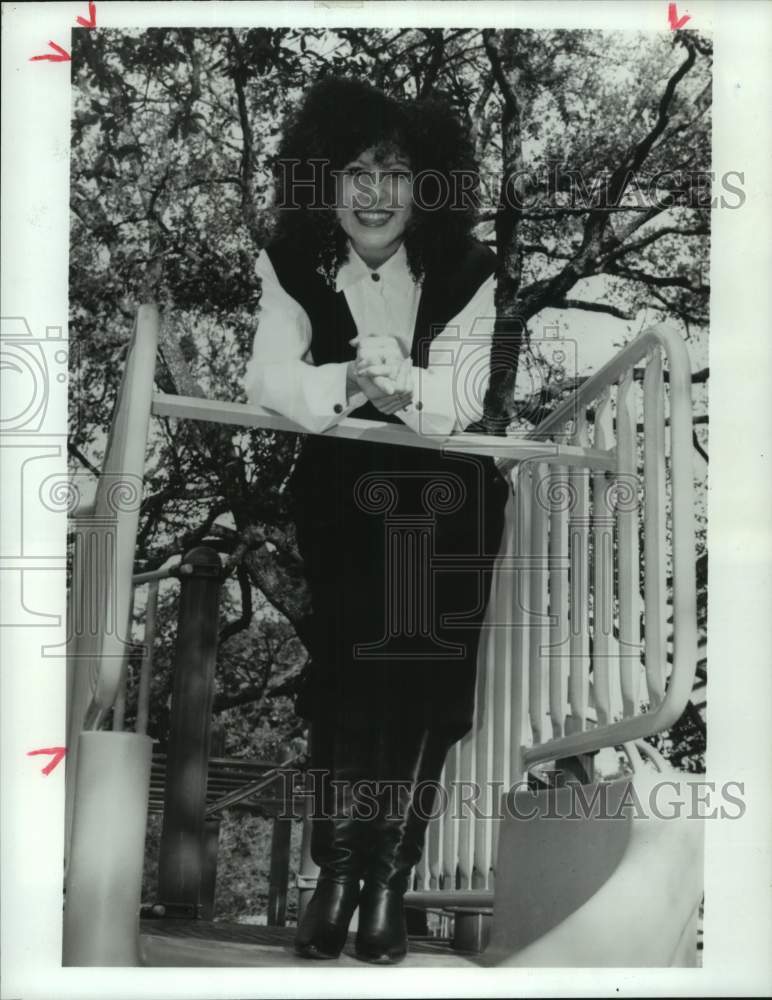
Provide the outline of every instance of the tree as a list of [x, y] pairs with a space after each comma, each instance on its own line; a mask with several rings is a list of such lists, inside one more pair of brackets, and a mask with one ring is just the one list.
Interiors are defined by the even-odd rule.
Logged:
[[[484, 428], [501, 433], [518, 415], [532, 421], [549, 411], [584, 373], [558, 381], [530, 337], [530, 326], [548, 310], [592, 312], [618, 320], [620, 342], [628, 338], [643, 314], [677, 321], [691, 343], [705, 336], [708, 297], [709, 169], [710, 45], [691, 30], [660, 35], [484, 29], [257, 29], [243, 30], [76, 31], [73, 52], [71, 307], [73, 402], [71, 436], [72, 469], [99, 466], [136, 304], [149, 298], [162, 304], [164, 321], [157, 386], [166, 392], [243, 400], [236, 385], [250, 352], [261, 290], [252, 263], [272, 231], [269, 181], [282, 115], [317, 77], [340, 72], [372, 80], [398, 97], [444, 95], [470, 121], [481, 162], [483, 202], [478, 237], [494, 245], [501, 261], [497, 297], [498, 322]], [[284, 489], [299, 443], [292, 435], [158, 419], [150, 439], [137, 564], [151, 570], [203, 540], [225, 553], [228, 570], [218, 712], [246, 712], [274, 688], [266, 672], [276, 670], [278, 698], [288, 697], [304, 655], [264, 657], [258, 679], [247, 676], [244, 659], [252, 642], [267, 643], [281, 633], [279, 621], [300, 628], [308, 603]], [[537, 397], [516, 399], [516, 377], [523, 360], [541, 373]], [[705, 455], [706, 417], [698, 413], [694, 444]], [[267, 606], [276, 613], [265, 625]]]

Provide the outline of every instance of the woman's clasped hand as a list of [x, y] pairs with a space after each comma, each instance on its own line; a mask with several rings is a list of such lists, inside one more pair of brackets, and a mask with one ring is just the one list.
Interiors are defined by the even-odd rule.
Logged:
[[353, 376], [362, 391], [380, 412], [392, 414], [410, 404], [412, 400], [412, 361], [410, 357], [405, 357], [399, 341], [393, 336], [372, 334], [353, 338], [349, 343], [357, 348], [357, 357], [353, 365]]

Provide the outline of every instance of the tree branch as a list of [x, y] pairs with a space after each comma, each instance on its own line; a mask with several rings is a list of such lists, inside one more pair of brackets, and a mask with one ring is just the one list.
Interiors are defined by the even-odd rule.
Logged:
[[505, 105], [514, 118], [518, 118], [521, 112], [520, 105], [515, 92], [503, 68], [499, 50], [496, 43], [496, 32], [491, 29], [484, 29], [482, 33], [483, 44], [490, 63], [492, 73], [502, 95]]
[[419, 98], [427, 97], [431, 94], [445, 56], [443, 29], [422, 29], [432, 46], [428, 65], [418, 94]]
[[665, 128], [669, 120], [669, 110], [678, 84], [694, 65], [696, 57], [695, 48], [682, 36], [680, 42], [687, 50], [687, 57], [669, 79], [659, 103], [657, 120], [648, 134], [636, 145], [615, 171], [610, 180], [609, 187], [609, 202], [614, 205], [618, 203], [628, 186], [632, 175], [640, 169], [655, 141]]
[[629, 253], [637, 252], [666, 235], [691, 236], [700, 236], [709, 235], [710, 231], [708, 224], [690, 229], [684, 229], [674, 226], [667, 226], [636, 241], [626, 244], [622, 243], [602, 258], [600, 265], [602, 270], [608, 261], [612, 261]]
[[574, 309], [602, 313], [610, 315], [623, 320], [631, 321], [635, 319], [636, 313], [632, 311], [626, 311], [613, 305], [597, 302], [593, 302], [574, 299], [563, 299], [562, 301], [552, 304], [550, 307], [560, 309]]
[[[558, 274], [547, 280], [535, 282], [523, 293], [524, 315], [528, 318], [556, 300], [561, 301], [580, 278], [588, 276], [598, 271], [603, 244], [604, 233], [609, 223], [609, 209], [620, 208], [619, 203], [635, 172], [639, 170], [650, 150], [653, 143], [663, 130], [668, 120], [668, 114], [677, 85], [693, 65], [696, 57], [694, 48], [687, 41], [682, 41], [688, 51], [687, 57], [670, 78], [660, 101], [657, 121], [652, 129], [631, 151], [626, 154], [611, 176], [605, 205], [591, 209], [584, 226], [582, 242], [576, 254]], [[690, 287], [686, 279], [677, 279], [685, 287]], [[652, 213], [652, 206], [642, 209], [646, 213]], [[614, 247], [618, 241], [614, 239]]]
[[239, 566], [237, 573], [240, 588], [242, 612], [239, 618], [227, 623], [220, 632], [218, 641], [221, 646], [227, 639], [250, 626], [253, 612], [252, 591], [248, 573], [243, 566]]
[[[705, 462], [707, 464], [709, 464], [709, 458], [708, 454], [702, 446], [698, 439], [696, 431], [693, 431], [693, 445], [696, 451]], [[700, 418], [695, 418], [693, 423], [697, 423]]]
[[693, 286], [687, 277], [676, 275], [653, 275], [630, 267], [606, 266], [604, 272], [624, 278], [641, 282], [651, 286], [662, 287], [679, 287], [698, 295], [709, 295], [710, 287], [706, 285]]
[[656, 301], [651, 303], [652, 307], [657, 309], [662, 308], [668, 313], [675, 313], [684, 323], [687, 328], [690, 322], [700, 325], [706, 324], [707, 320], [707, 314], [701, 316], [688, 311], [684, 307], [682, 303], [676, 302], [672, 302], [665, 296], [650, 287], [649, 286], [648, 291], [649, 296]]
[[[253, 134], [246, 99], [243, 74], [237, 70], [233, 75], [234, 86], [236, 91], [239, 118], [242, 134], [241, 175], [241, 200], [242, 216], [256, 247], [260, 247], [261, 235], [256, 213], [256, 206], [253, 188], [254, 169]], [[236, 58], [243, 65], [244, 56], [235, 30], [231, 28], [229, 34]]]
[[76, 459], [98, 479], [101, 475], [101, 471], [89, 461], [85, 455], [72, 443], [68, 443], [68, 453]]
[[218, 714], [228, 709], [233, 708], [252, 703], [261, 700], [265, 693], [266, 683], [258, 685], [253, 685], [240, 691], [236, 694], [229, 695], [224, 693], [216, 696], [213, 702], [213, 713]]

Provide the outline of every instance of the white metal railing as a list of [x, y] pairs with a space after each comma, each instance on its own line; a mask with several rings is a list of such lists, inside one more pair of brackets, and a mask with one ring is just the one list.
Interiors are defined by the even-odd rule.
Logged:
[[[450, 810], [430, 823], [425, 855], [417, 871], [417, 902], [433, 889], [436, 902], [461, 903], [494, 888], [498, 796], [538, 764], [634, 742], [670, 727], [682, 713], [691, 693], [697, 661], [694, 496], [692, 453], [691, 372], [686, 346], [677, 332], [662, 325], [647, 329], [585, 383], [530, 434], [532, 439], [565, 439], [586, 462], [569, 463], [532, 456], [501, 463], [513, 476], [513, 491], [480, 646], [475, 728], [452, 751], [442, 779], [447, 790], [457, 784], [456, 795], [480, 792], [474, 808]], [[667, 581], [672, 563], [672, 669], [668, 672]], [[639, 554], [643, 532], [644, 581], [641, 601]]]
[[[492, 456], [513, 483], [504, 538], [495, 573], [481, 644], [475, 731], [452, 749], [443, 776], [451, 795], [451, 808], [429, 825], [427, 849], [418, 873], [420, 887], [431, 894], [460, 885], [463, 897], [478, 905], [492, 887], [497, 825], [491, 818], [500, 794], [535, 764], [634, 741], [674, 724], [689, 698], [696, 662], [696, 618], [690, 364], [685, 346], [678, 333], [658, 325], [643, 332], [525, 438], [461, 434], [445, 438], [421, 437], [404, 426], [347, 418], [324, 434]], [[91, 627], [71, 629], [68, 746], [76, 749], [80, 730], [97, 727], [116, 702], [125, 672], [130, 604], [135, 581], [133, 566], [149, 421], [151, 414], [306, 433], [291, 421], [236, 403], [152, 393], [158, 338], [158, 312], [152, 305], [139, 309], [94, 506], [78, 513], [70, 613], [93, 602]], [[639, 442], [635, 366], [646, 359], [643, 417], [645, 670], [641, 677], [638, 565], [640, 515], [638, 493]], [[665, 667], [668, 501], [673, 590], [673, 664], [667, 684]], [[68, 759], [68, 835], [77, 758], [72, 749]], [[477, 817], [462, 808], [478, 788]], [[640, 712], [639, 688], [647, 691], [649, 710]], [[661, 357], [664, 352], [669, 380], [667, 394]], [[589, 404], [597, 406], [592, 421], [586, 420]]]
[[[604, 532], [616, 514], [617, 552], [618, 653], [593, 661], [618, 666], [623, 705], [620, 721], [590, 728], [585, 716], [577, 715], [578, 731], [524, 751], [524, 765], [630, 742], [670, 727], [680, 717], [692, 692], [697, 656], [694, 483], [692, 433], [691, 368], [685, 343], [676, 331], [660, 324], [645, 331], [577, 391], [575, 405], [583, 413], [589, 403], [617, 385], [616, 414], [616, 442], [617, 470], [605, 491], [605, 499], [591, 514]], [[600, 583], [594, 595], [600, 604], [598, 617], [607, 622], [606, 634], [613, 647], [614, 639], [609, 626], [614, 616], [612, 578], [608, 572], [599, 574]], [[666, 609], [668, 564], [671, 559], [673, 583], [673, 665], [665, 692], [666, 656]], [[633, 369], [645, 360], [642, 400], [633, 401]], [[572, 657], [570, 668], [579, 698], [586, 698], [587, 677], [580, 678]], [[645, 578], [641, 609], [639, 576], [640, 531], [644, 538]], [[560, 409], [534, 432], [540, 435], [560, 428]], [[581, 572], [585, 573], [591, 554], [585, 546], [580, 550]], [[669, 387], [666, 413], [663, 353], [668, 363]], [[666, 512], [669, 505], [671, 541], [667, 545]], [[639, 711], [643, 686], [649, 711]], [[644, 414], [642, 435], [637, 430], [641, 402]], [[645, 674], [640, 671], [640, 650], [645, 647]], [[609, 569], [608, 548], [601, 558], [601, 566]], [[645, 612], [645, 644], [641, 632], [641, 610]], [[587, 596], [583, 588], [580, 596], [583, 615]], [[670, 471], [670, 497], [666, 475], [666, 460]], [[596, 471], [596, 484], [603, 477]]]
[[65, 849], [68, 853], [71, 838], [80, 732], [97, 728], [115, 703], [125, 671], [130, 639], [130, 613], [133, 591], [132, 580], [159, 331], [159, 316], [156, 306], [141, 305], [138, 312], [106, 446], [104, 466], [100, 474], [94, 503], [73, 512], [74, 532], [72, 582], [68, 599], [68, 676]]

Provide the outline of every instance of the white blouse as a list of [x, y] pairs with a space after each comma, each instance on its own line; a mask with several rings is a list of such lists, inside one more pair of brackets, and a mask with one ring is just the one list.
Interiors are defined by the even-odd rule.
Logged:
[[[283, 415], [312, 433], [328, 430], [367, 400], [361, 390], [346, 398], [346, 362], [314, 365], [311, 350], [311, 323], [303, 307], [283, 290], [265, 249], [257, 257], [256, 269], [263, 283], [257, 329], [243, 383], [251, 407]], [[396, 414], [416, 433], [445, 436], [461, 430], [481, 417], [489, 378], [490, 346], [495, 318], [495, 278], [491, 275], [468, 303], [430, 343], [427, 368], [412, 366], [413, 401]], [[375, 271], [366, 264], [351, 246], [349, 258], [336, 275], [336, 291], [343, 291], [359, 335], [381, 334], [396, 337], [408, 357], [422, 288], [409, 273], [404, 245]]]

